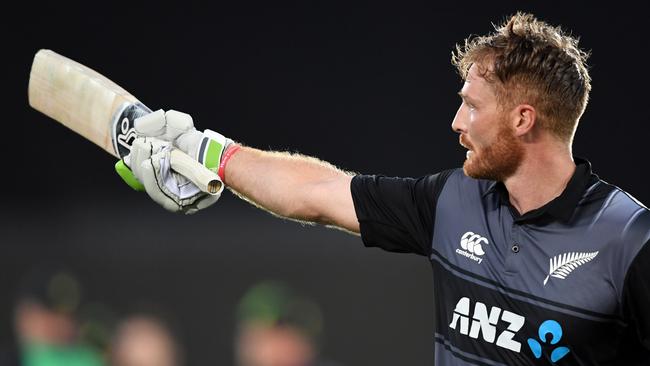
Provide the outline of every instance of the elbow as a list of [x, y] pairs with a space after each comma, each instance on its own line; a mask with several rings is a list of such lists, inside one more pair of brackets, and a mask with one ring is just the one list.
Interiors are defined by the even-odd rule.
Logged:
[[331, 196], [328, 185], [321, 182], [302, 185], [299, 189], [294, 190], [290, 204], [286, 206], [286, 210], [281, 214], [285, 217], [302, 221], [320, 224], [331, 224], [332, 218], [327, 214], [328, 210], [327, 207], [329, 203], [326, 197]]
[[305, 185], [299, 194], [297, 194], [298, 199], [294, 218], [319, 224], [328, 225], [341, 226], [341, 222], [346, 222], [351, 211], [355, 219], [354, 209], [352, 205], [352, 200], [350, 190], [350, 183], [351, 177], [344, 174], [341, 174], [335, 177], [317, 182], [313, 184]]

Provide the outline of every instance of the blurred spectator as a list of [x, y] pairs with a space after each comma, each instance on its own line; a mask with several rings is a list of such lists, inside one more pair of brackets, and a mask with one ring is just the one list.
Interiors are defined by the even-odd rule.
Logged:
[[293, 326], [284, 324], [269, 325], [267, 324], [252, 324], [245, 325], [239, 329], [239, 334], [237, 350], [237, 364], [240, 366], [307, 366], [314, 364], [315, 354], [315, 347], [307, 337]]
[[177, 366], [181, 364], [181, 356], [180, 347], [168, 325], [158, 316], [147, 313], [142, 313], [129, 316], [118, 324], [111, 346], [110, 355], [110, 366]]
[[84, 343], [79, 334], [79, 328], [77, 314], [81, 300], [81, 286], [77, 278], [65, 266], [50, 264], [41, 264], [24, 277], [19, 288], [14, 309], [14, 322], [16, 337], [18, 342], [17, 359], [18, 364], [25, 366], [100, 366], [104, 365], [100, 352], [88, 344]]
[[298, 295], [286, 285], [280, 282], [272, 281], [265, 281], [251, 288], [242, 298], [238, 306], [238, 322], [235, 348], [236, 356], [236, 365], [241, 366], [313, 366], [326, 364], [318, 358], [318, 344], [322, 329], [322, 316], [319, 306], [312, 301]]

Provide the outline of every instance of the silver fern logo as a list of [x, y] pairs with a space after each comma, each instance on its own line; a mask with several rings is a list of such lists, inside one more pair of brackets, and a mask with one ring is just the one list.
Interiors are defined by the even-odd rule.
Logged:
[[545, 286], [550, 277], [564, 279], [574, 270], [580, 266], [592, 260], [597, 256], [599, 252], [586, 253], [572, 252], [557, 255], [550, 259], [550, 265], [549, 272], [544, 281]]

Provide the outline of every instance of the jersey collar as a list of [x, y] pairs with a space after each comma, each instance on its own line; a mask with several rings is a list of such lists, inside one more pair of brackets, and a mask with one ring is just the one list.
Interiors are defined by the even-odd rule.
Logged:
[[573, 212], [587, 187], [589, 182], [593, 180], [597, 180], [598, 176], [592, 173], [591, 164], [587, 159], [581, 157], [573, 156], [576, 166], [575, 172], [561, 195], [557, 197], [540, 208], [530, 211], [523, 215], [519, 215], [516, 209], [511, 206], [508, 192], [505, 186], [502, 182], [492, 182], [483, 196], [493, 193], [498, 193], [502, 203], [507, 205], [515, 218], [515, 223], [520, 223], [526, 221], [533, 221], [548, 216], [567, 221], [571, 218]]

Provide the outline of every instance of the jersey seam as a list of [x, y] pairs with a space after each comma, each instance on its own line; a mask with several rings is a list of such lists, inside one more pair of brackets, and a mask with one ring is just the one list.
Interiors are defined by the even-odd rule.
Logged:
[[601, 182], [614, 188], [618, 193], [622, 193], [626, 196], [635, 204], [641, 209], [650, 210], [650, 209], [634, 197], [629, 193], [617, 186], [608, 182], [601, 180], [600, 179]]

